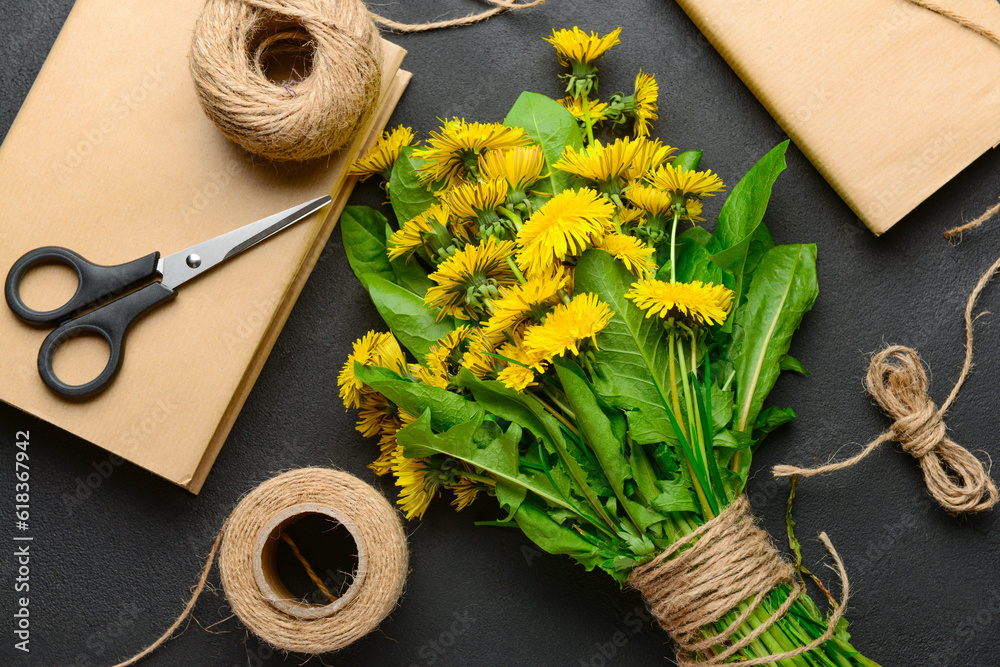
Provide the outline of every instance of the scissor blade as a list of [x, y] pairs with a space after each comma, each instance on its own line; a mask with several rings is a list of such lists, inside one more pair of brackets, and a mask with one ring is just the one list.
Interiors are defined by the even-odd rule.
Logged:
[[268, 217], [160, 259], [158, 269], [162, 276], [162, 282], [166, 287], [174, 288], [193, 278], [275, 234], [285, 228], [307, 217], [314, 212], [330, 204], [332, 200], [330, 196], [323, 196]]

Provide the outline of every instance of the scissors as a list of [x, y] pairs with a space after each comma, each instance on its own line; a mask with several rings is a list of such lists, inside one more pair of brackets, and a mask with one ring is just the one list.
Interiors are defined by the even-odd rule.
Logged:
[[[95, 265], [71, 250], [55, 246], [42, 247], [27, 252], [14, 263], [6, 278], [5, 295], [8, 306], [23, 321], [34, 326], [55, 328], [41, 343], [38, 358], [38, 370], [41, 378], [50, 389], [64, 397], [79, 399], [92, 396], [100, 392], [114, 379], [121, 365], [125, 336], [132, 325], [153, 308], [174, 298], [176, 288], [331, 203], [331, 197], [323, 196], [164, 257], [158, 251], [124, 264], [109, 266]], [[104, 338], [110, 349], [110, 357], [103, 371], [91, 381], [76, 385], [66, 384], [55, 375], [52, 361], [55, 350], [65, 341], [84, 334], [95, 334]], [[37, 311], [27, 306], [21, 298], [20, 289], [23, 276], [33, 268], [43, 264], [61, 264], [70, 266], [77, 273], [78, 285], [75, 293], [63, 306], [47, 311]]]

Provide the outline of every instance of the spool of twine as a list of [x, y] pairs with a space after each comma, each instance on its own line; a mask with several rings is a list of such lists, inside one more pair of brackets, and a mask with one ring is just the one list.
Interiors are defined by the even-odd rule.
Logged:
[[[190, 70], [202, 109], [225, 135], [248, 151], [277, 162], [309, 160], [327, 155], [346, 145], [369, 121], [378, 107], [382, 75], [382, 48], [376, 22], [398, 32], [418, 32], [479, 22], [504, 11], [537, 7], [547, 0], [532, 0], [521, 3], [508, 0], [489, 0], [491, 9], [461, 18], [418, 24], [401, 23], [370, 13], [361, 0], [207, 0], [195, 25], [189, 57]], [[302, 72], [293, 67], [290, 79], [279, 83], [268, 77], [268, 65], [273, 59], [297, 55]]]
[[[166, 642], [191, 612], [206, 583], [217, 552], [223, 589], [236, 617], [255, 635], [277, 649], [317, 655], [341, 649], [374, 630], [396, 606], [403, 592], [408, 565], [408, 550], [404, 529], [396, 511], [378, 491], [350, 474], [325, 468], [295, 469], [270, 479], [249, 493], [231, 513], [217, 538], [194, 592], [182, 613], [158, 640], [117, 667], [134, 664]], [[338, 597], [329, 591], [284, 530], [303, 516], [322, 514], [347, 528], [357, 548], [357, 565], [348, 589]], [[330, 601], [324, 604], [309, 604], [289, 592], [277, 573], [276, 553], [279, 540], [287, 541], [311, 578]]]
[[[365, 126], [377, 107], [382, 75], [382, 50], [378, 31], [362, 0], [208, 0], [195, 26], [189, 58], [190, 70], [203, 110], [225, 135], [250, 152], [277, 161], [306, 160], [324, 156], [343, 146]], [[271, 81], [266, 74], [266, 60], [296, 46], [307, 50], [312, 62], [307, 73], [293, 87]]]
[[[758, 526], [745, 496], [740, 496], [716, 517], [672, 545], [653, 560], [634, 569], [626, 581], [643, 595], [657, 620], [675, 642], [679, 666], [722, 665], [762, 634], [788, 612], [802, 591], [793, 567], [774, 547], [767, 533]], [[823, 532], [819, 537], [835, 561], [842, 584], [842, 600], [831, 613], [825, 633], [806, 645], [782, 653], [735, 661], [746, 666], [763, 664], [794, 657], [817, 647], [831, 638], [849, 600], [849, 586], [844, 564]], [[786, 599], [752, 632], [737, 639], [737, 630], [762, 604], [771, 591], [782, 585], [790, 587]], [[719, 622], [745, 601], [748, 607], [721, 632], [713, 633], [707, 627]]]

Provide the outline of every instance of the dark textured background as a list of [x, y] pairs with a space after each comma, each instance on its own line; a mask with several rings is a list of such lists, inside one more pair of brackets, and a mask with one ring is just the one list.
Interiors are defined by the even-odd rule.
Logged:
[[[107, 453], [6, 406], [0, 406], [0, 515], [4, 534], [10, 532], [14, 433], [31, 429], [33, 542], [30, 658], [11, 649], [12, 562], [7, 544], [2, 549], [0, 665], [104, 665], [130, 655], [157, 636], [181, 609], [219, 526], [239, 496], [281, 468], [335, 464], [395, 494], [366, 469], [376, 446], [358, 435], [336, 396], [335, 375], [356, 337], [383, 324], [349, 269], [336, 231], [295, 307], [200, 496], [194, 496], [130, 465], [110, 466]], [[933, 373], [932, 395], [941, 401], [960, 368], [963, 301], [979, 275], [1000, 252], [1000, 231], [986, 228], [952, 247], [940, 232], [992, 204], [1000, 193], [1000, 152], [987, 153], [881, 239], [873, 237], [794, 147], [765, 219], [778, 242], [817, 242], [821, 295], [791, 350], [814, 374], [781, 379], [771, 401], [794, 407], [800, 418], [774, 434], [756, 457], [749, 498], [773, 535], [781, 539], [787, 482], [770, 480], [766, 467], [779, 462], [808, 464], [868, 441], [887, 425], [861, 388], [868, 356], [890, 341], [917, 346]], [[588, 573], [567, 558], [536, 554], [516, 531], [472, 526], [472, 521], [494, 516], [488, 500], [458, 515], [439, 501], [421, 523], [409, 523], [413, 568], [402, 604], [377, 633], [313, 665], [657, 665], [673, 658], [664, 632], [636, 619], [642, 601], [598, 572]], [[426, 134], [441, 116], [500, 121], [521, 90], [560, 94], [554, 52], [540, 37], [573, 24], [604, 33], [621, 25], [623, 42], [602, 61], [602, 93], [629, 87], [639, 66], [658, 75], [661, 86], [659, 136], [674, 146], [705, 149], [704, 162], [732, 184], [785, 135], [674, 2], [663, 0], [606, 2], [551, 0], [546, 6], [460, 30], [393, 38], [410, 51], [404, 66], [416, 74], [393, 119]], [[852, 594], [848, 616], [855, 645], [884, 665], [1000, 665], [1000, 545], [995, 512], [958, 521], [928, 502], [917, 464], [893, 444], [854, 469], [803, 483], [795, 509], [808, 565], [831, 578], [815, 534], [827, 531], [850, 569]], [[0, 127], [7, 132], [72, 4], [72, 0], [1, 0], [0, 5]], [[145, 663], [149, 665], [299, 665], [305, 657], [274, 654], [240, 627], [220, 591], [202, 596], [193, 624]], [[947, 421], [957, 441], [996, 456], [1000, 413], [995, 406], [1000, 354], [996, 317], [979, 320], [977, 366]], [[376, 8], [397, 19], [421, 20], [480, 7], [466, 0], [399, 3]], [[67, 502], [83, 479], [100, 468], [112, 472], [83, 502]], [[378, 205], [384, 195], [372, 184], [358, 189], [351, 202]], [[628, 642], [605, 659], [600, 653], [622, 631]], [[997, 287], [984, 293], [982, 308], [997, 308]], [[468, 629], [451, 635], [455, 614], [467, 616]]]

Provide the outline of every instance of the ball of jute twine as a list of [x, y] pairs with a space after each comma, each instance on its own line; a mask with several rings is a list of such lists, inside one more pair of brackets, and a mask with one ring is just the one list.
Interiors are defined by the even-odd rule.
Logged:
[[[272, 647], [287, 651], [316, 654], [339, 650], [374, 630], [396, 606], [402, 594], [408, 567], [408, 547], [399, 514], [379, 492], [350, 474], [326, 468], [304, 468], [286, 472], [259, 485], [238, 504], [221, 529], [191, 597], [182, 613], [158, 640], [117, 667], [134, 664], [166, 642], [189, 615], [206, 584], [217, 553], [223, 589], [233, 611], [248, 629]], [[301, 560], [310, 577], [331, 600], [327, 605], [310, 605], [295, 598], [280, 584], [276, 573], [268, 567], [266, 551], [278, 539], [281, 528], [297, 517], [315, 513], [325, 514], [341, 523], [353, 536], [358, 552], [358, 564], [349, 589], [338, 598], [329, 592], [307, 562]], [[301, 557], [296, 546], [288, 539], [297, 557]]]
[[929, 383], [918, 353], [911, 348], [898, 345], [891, 346], [873, 356], [865, 382], [866, 388], [883, 410], [893, 421], [889, 429], [866, 445], [861, 452], [845, 460], [813, 468], [804, 468], [788, 465], [775, 466], [772, 471], [775, 476], [799, 475], [807, 477], [851, 467], [866, 457], [886, 441], [897, 441], [905, 451], [918, 459], [929, 494], [947, 511], [958, 515], [992, 508], [998, 502], [998, 491], [987, 466], [978, 458], [948, 436], [944, 417], [958, 395], [972, 368], [974, 311], [977, 299], [992, 277], [1000, 268], [999, 258], [981, 277], [968, 298], [964, 314], [966, 334], [964, 362], [959, 377], [943, 404], [938, 408], [928, 395]]
[[[675, 642], [680, 666], [721, 665], [752, 642], [787, 613], [802, 591], [793, 567], [774, 547], [767, 533], [758, 526], [745, 496], [739, 496], [716, 517], [672, 545], [650, 562], [636, 567], [626, 581], [643, 595], [659, 623]], [[808, 644], [782, 653], [737, 661], [741, 665], [759, 665], [793, 657], [814, 649], [832, 637], [849, 599], [849, 584], [843, 562], [823, 532], [819, 537], [835, 561], [842, 584], [842, 598], [829, 617], [827, 631]], [[763, 623], [742, 638], [735, 639], [736, 631], [760, 606], [771, 591], [785, 584], [790, 589], [786, 599]], [[743, 601], [749, 605], [730, 625], [717, 634], [708, 634], [706, 627], [720, 621]]]
[[[378, 107], [382, 75], [382, 48], [376, 22], [398, 32], [417, 32], [475, 23], [505, 11], [531, 8], [547, 1], [514, 2], [509, 0], [489, 0], [490, 10], [455, 19], [417, 24], [399, 23], [369, 12], [362, 0], [207, 0], [195, 26], [188, 60], [197, 95], [206, 114], [226, 136], [251, 153], [279, 162], [308, 160], [325, 156], [344, 146], [365, 127]], [[311, 67], [291, 84], [271, 81], [265, 71], [268, 57], [298, 53], [311, 55]]]
[[[254, 154], [276, 161], [307, 160], [327, 155], [343, 146], [365, 126], [377, 107], [382, 75], [382, 49], [378, 32], [362, 0], [207, 0], [195, 26], [188, 63], [202, 109], [227, 137]], [[266, 75], [264, 59], [272, 46], [290, 43], [311, 44], [311, 71], [292, 88], [271, 81]]]

